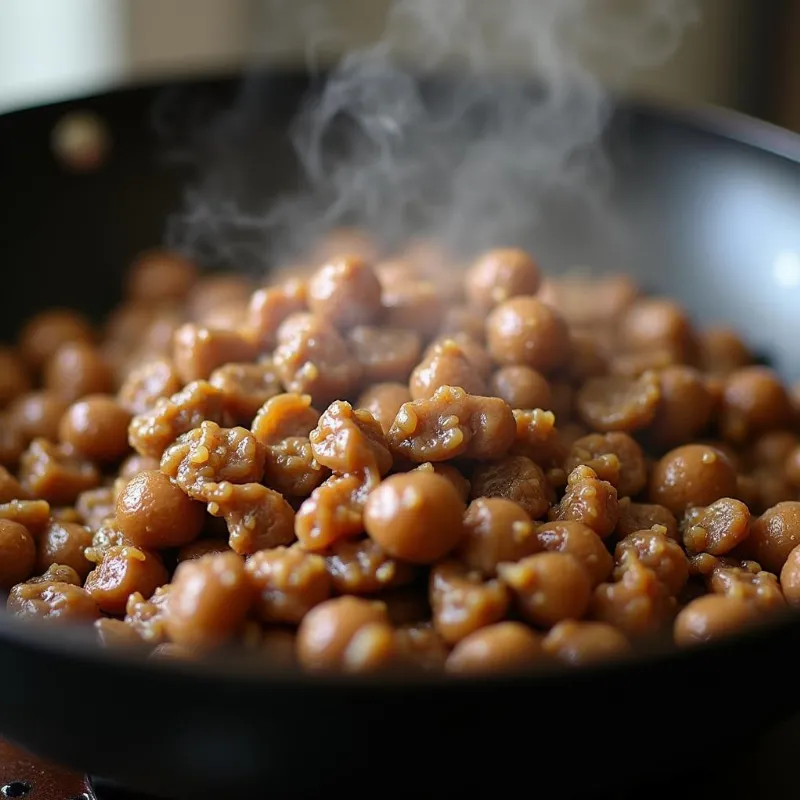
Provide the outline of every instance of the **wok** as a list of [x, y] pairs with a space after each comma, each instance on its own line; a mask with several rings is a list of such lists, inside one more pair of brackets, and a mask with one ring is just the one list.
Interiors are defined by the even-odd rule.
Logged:
[[[695, 766], [800, 710], [788, 655], [800, 642], [800, 621], [790, 618], [741, 638], [687, 652], [652, 652], [590, 670], [452, 682], [434, 678], [314, 678], [284, 673], [230, 657], [200, 664], [154, 663], [97, 649], [76, 630], [42, 630], [0, 614], [0, 733], [44, 757], [139, 789], [175, 797], [307, 797], [338, 789], [352, 795], [465, 793], [550, 790], [566, 796], [585, 790], [610, 788]], [[549, 269], [579, 263], [629, 271], [653, 290], [679, 298], [701, 321], [732, 323], [791, 380], [800, 376], [800, 138], [733, 113], [622, 102], [607, 134], [615, 170], [612, 201], [635, 234], [625, 252], [580, 218], [547, 219], [534, 233], [537, 254]], [[166, 157], [177, 150], [208, 147], [215, 111], [233, 103], [240, 83], [233, 75], [173, 84], [140, 86], [0, 116], [0, 256], [5, 284], [0, 290], [0, 336], [11, 336], [23, 317], [48, 304], [73, 305], [98, 315], [119, 297], [121, 270], [139, 250], [161, 241], [166, 217], [178, 208], [194, 162]], [[293, 183], [287, 125], [310, 82], [301, 74], [262, 75], [259, 83], [260, 113], [237, 121], [228, 150], [253, 157], [244, 140], [271, 156], [259, 174], [273, 192]], [[50, 137], [54, 124], [69, 110], [92, 110], [105, 121], [113, 139], [112, 153], [103, 168], [86, 174], [67, 173], [51, 154]]]

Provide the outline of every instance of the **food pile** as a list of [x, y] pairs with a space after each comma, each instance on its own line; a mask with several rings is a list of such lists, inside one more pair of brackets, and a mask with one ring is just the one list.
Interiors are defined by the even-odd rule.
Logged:
[[623, 655], [639, 642], [668, 635], [681, 647], [728, 635], [800, 602], [800, 400], [769, 368], [757, 364], [735, 332], [721, 328], [696, 329], [678, 303], [641, 295], [626, 277], [545, 279], [533, 257], [516, 249], [493, 249], [462, 269], [430, 247], [382, 257], [363, 236], [339, 233], [310, 260], [312, 268], [291, 267], [259, 287], [234, 274], [201, 275], [186, 258], [156, 249], [142, 254], [129, 269], [123, 302], [98, 331], [78, 311], [46, 309], [27, 322], [14, 345], [0, 349], [0, 582], [11, 615], [94, 626], [104, 645], [149, 648], [154, 657], [192, 658], [233, 643], [264, 653], [264, 659], [316, 671], [441, 670], [457, 675], [518, 670], [556, 661], [577, 666]]

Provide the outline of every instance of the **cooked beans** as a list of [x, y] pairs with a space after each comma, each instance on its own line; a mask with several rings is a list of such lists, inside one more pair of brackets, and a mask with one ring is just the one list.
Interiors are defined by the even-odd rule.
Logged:
[[480, 253], [459, 275], [456, 260], [431, 247], [412, 247], [376, 262], [376, 249], [348, 236], [334, 239], [301, 270], [284, 264], [260, 289], [238, 274], [201, 276], [193, 262], [159, 249], [142, 254], [130, 268], [123, 302], [96, 331], [79, 312], [47, 309], [26, 324], [15, 345], [0, 347], [0, 586], [16, 616], [96, 624], [96, 637], [106, 647], [137, 644], [158, 657], [195, 658], [212, 649], [237, 644], [287, 668], [358, 673], [400, 669], [479, 675], [557, 665], [574, 667], [625, 656], [645, 638], [670, 636], [681, 646], [732, 634], [800, 601], [800, 435], [797, 396], [772, 370], [758, 365], [737, 333], [723, 328], [696, 330], [684, 309], [669, 299], [644, 297], [626, 277], [545, 279], [534, 256], [512, 248]]

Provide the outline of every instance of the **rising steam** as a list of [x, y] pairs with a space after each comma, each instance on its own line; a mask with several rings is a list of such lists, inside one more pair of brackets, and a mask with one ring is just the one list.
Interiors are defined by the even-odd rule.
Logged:
[[[205, 180], [190, 196], [186, 213], [173, 225], [173, 243], [241, 262], [245, 249], [262, 263], [301, 251], [316, 234], [345, 223], [363, 226], [392, 246], [422, 236], [434, 236], [458, 251], [471, 252], [495, 245], [530, 245], [554, 214], [611, 223], [604, 207], [610, 172], [600, 142], [611, 108], [601, 76], [620, 86], [631, 71], [660, 65], [676, 50], [685, 27], [695, 18], [692, 0], [396, 0], [390, 3], [382, 37], [370, 46], [344, 55], [330, 73], [321, 91], [307, 98], [292, 127], [292, 144], [304, 178], [302, 190], [276, 198], [258, 197], [252, 171], [210, 166]], [[322, 2], [303, 20], [311, 50], [334, 30]]]

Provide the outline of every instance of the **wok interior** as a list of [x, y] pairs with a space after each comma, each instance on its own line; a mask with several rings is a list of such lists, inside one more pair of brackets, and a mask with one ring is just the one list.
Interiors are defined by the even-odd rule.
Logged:
[[[793, 212], [800, 204], [800, 166], [790, 159], [736, 140], [735, 122], [725, 136], [687, 123], [671, 113], [622, 105], [609, 133], [609, 149], [616, 167], [609, 207], [600, 217], [563, 207], [548, 209], [532, 223], [529, 240], [518, 243], [535, 253], [550, 275], [580, 270], [625, 272], [651, 292], [677, 298], [703, 326], [723, 322], [737, 328], [756, 349], [764, 353], [788, 380], [800, 377], [800, 314], [800, 239]], [[166, 138], [152, 130], [152, 107], [165, 96], [160, 89], [143, 89], [14, 114], [0, 120], [0, 139], [20, 145], [4, 149], [0, 162], [7, 189], [0, 214], [0, 246], [6, 271], [13, 271], [16, 290], [0, 294], [0, 336], [10, 337], [23, 319], [46, 305], [73, 306], [100, 316], [118, 300], [123, 270], [137, 252], [161, 240], [166, 218], [178, 208], [193, 169], [162, 158], [179, 142], [182, 148], [195, 134], [171, 130]], [[70, 108], [92, 108], [109, 124], [114, 144], [110, 159], [99, 172], [82, 175], [67, 174], [52, 157], [49, 134], [53, 125]], [[304, 85], [296, 76], [270, 78], [265, 84], [266, 96], [283, 96], [281, 103], [266, 103], [261, 116], [254, 116], [244, 137], [248, 147], [230, 149], [242, 171], [251, 163], [291, 164], [291, 152], [284, 134]], [[180, 86], [178, 106], [195, 107], [207, 97], [224, 97], [230, 82]], [[269, 170], [270, 191], [279, 191], [293, 183], [293, 169]], [[749, 132], [758, 138], [757, 124]], [[620, 227], [605, 223], [622, 220]]]

